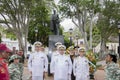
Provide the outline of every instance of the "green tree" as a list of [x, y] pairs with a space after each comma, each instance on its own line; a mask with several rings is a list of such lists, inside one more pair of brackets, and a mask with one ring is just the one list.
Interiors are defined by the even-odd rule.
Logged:
[[[89, 22], [92, 24], [89, 26], [90, 30], [91, 34], [90, 32], [90, 36], [91, 38], [92, 36], [92, 28], [93, 20], [92, 20], [94, 17], [97, 11], [98, 9], [99, 11], [98, 4], [93, 1], [95, 0], [60, 0], [60, 6], [59, 6], [61, 14], [63, 15], [63, 17], [71, 18], [73, 23], [77, 26], [75, 27], [78, 27], [82, 37], [84, 39], [85, 43], [86, 49], [89, 49], [93, 46], [89, 46], [89, 42], [88, 44], [89, 41], [87, 40], [86, 29], [86, 25], [88, 21], [88, 20], [92, 22]], [[92, 43], [92, 39], [90, 38], [91, 40]]]
[[[33, 27], [36, 26], [44, 26], [42, 25], [46, 26], [48, 22], [48, 15], [47, 11], [49, 11], [51, 7], [50, 5], [53, 5], [53, 0], [48, 0], [50, 1], [46, 0], [0, 0], [0, 14], [2, 18], [0, 19], [0, 23], [3, 24], [5, 24], [11, 32], [13, 32], [16, 36], [19, 42], [20, 49], [24, 50], [26, 54], [27, 47], [28, 31], [29, 27], [32, 25]], [[31, 24], [32, 21], [38, 24], [36, 24], [36, 25]], [[44, 6], [50, 6], [46, 8]], [[39, 9], [40, 7], [41, 9], [41, 10]], [[38, 11], [37, 9], [38, 7]], [[44, 13], [45, 11], [45, 15]]]
[[98, 15], [99, 18], [97, 24], [98, 28], [100, 32], [101, 40], [101, 53], [103, 53], [105, 51], [106, 43], [111, 35], [112, 35], [118, 32], [117, 25], [120, 20], [120, 9], [119, 11], [120, 7], [120, 1], [114, 0], [116, 1], [112, 0], [114, 1], [108, 0], [104, 0], [106, 1], [103, 1], [102, 5], [105, 7], [101, 7], [101, 9], [99, 13], [99, 17]]
[[19, 44], [19, 48], [25, 52], [26, 54], [27, 42], [28, 30], [30, 21], [32, 18], [30, 16], [31, 12], [30, 14], [30, 10], [32, 6], [33, 4], [34, 6], [33, 0], [0, 0], [0, 17], [1, 15], [0, 23], [4, 24], [9, 30], [15, 34], [18, 40]]
[[[51, 7], [55, 6], [53, 5], [54, 3], [52, 0], [48, 1], [44, 0], [37, 2], [39, 1], [35, 0], [34, 3], [36, 3], [31, 9], [31, 17], [34, 18], [30, 21], [29, 30], [28, 37], [28, 41], [33, 44], [36, 40], [36, 36], [37, 37], [37, 41], [41, 41], [45, 46], [48, 46], [48, 38], [50, 34], [52, 34], [51, 30], [50, 29], [50, 24], [51, 10], [52, 12]], [[36, 34], [35, 32], [35, 28], [37, 28], [38, 32]], [[52, 3], [49, 3], [50, 2]]]

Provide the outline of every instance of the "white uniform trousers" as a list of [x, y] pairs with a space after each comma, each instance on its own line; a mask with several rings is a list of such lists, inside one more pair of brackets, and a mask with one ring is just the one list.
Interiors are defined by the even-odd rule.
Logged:
[[80, 76], [76, 76], [76, 80], [89, 80], [89, 76], [82, 75]]
[[43, 80], [43, 76], [32, 76], [32, 80]]

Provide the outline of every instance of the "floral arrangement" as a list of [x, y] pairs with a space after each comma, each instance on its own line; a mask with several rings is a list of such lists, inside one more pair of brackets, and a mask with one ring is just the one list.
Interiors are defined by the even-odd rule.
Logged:
[[96, 67], [96, 63], [98, 60], [97, 56], [92, 50], [88, 50], [86, 53], [86, 56], [90, 62], [90, 73], [93, 73], [95, 71]]

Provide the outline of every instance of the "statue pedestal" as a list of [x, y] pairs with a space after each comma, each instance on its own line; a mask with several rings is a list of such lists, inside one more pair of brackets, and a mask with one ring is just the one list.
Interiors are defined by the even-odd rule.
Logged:
[[64, 44], [64, 36], [62, 35], [49, 35], [49, 50], [53, 50], [55, 47], [55, 43], [58, 42], [62, 42], [60, 43]]

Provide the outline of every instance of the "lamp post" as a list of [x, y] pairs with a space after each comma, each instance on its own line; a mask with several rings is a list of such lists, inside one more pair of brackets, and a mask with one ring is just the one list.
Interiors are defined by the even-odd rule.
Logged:
[[72, 44], [72, 37], [73, 29], [71, 28], [69, 29], [70, 37], [70, 47]]
[[35, 38], [37, 42], [37, 37], [38, 29], [39, 28], [35, 27]]
[[79, 36], [77, 35], [75, 36], [77, 41], [77, 47], [78, 45], [78, 40]]
[[118, 53], [120, 57], [120, 20], [118, 23], [119, 35], [119, 41], [118, 52]]

